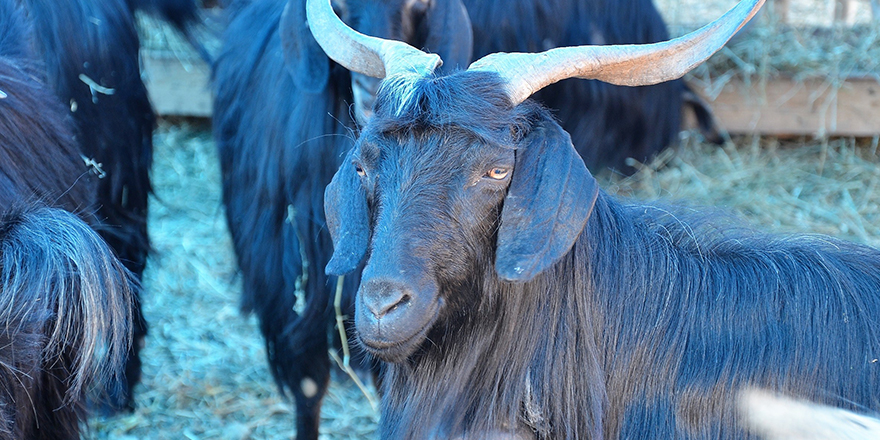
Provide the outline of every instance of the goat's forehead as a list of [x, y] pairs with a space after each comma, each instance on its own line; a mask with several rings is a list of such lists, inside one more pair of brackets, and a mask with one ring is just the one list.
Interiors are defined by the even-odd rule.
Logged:
[[384, 133], [370, 138], [359, 145], [359, 154], [363, 160], [372, 162], [386, 170], [451, 172], [470, 168], [475, 163], [482, 163], [490, 158], [498, 156], [511, 149], [489, 143], [466, 130], [447, 127], [436, 127], [426, 130], [413, 130], [404, 132]]

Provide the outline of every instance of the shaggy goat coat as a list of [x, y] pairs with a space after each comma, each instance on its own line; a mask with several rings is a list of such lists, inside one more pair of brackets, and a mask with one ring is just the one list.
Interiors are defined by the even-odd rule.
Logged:
[[[102, 220], [97, 229], [128, 269], [141, 278], [150, 248], [146, 225], [152, 160], [152, 137], [155, 119], [140, 72], [139, 41], [134, 13], [139, 10], [156, 14], [175, 25], [207, 59], [207, 53], [196, 40], [192, 31], [199, 18], [195, 0], [22, 0], [34, 31], [33, 43], [41, 55], [47, 71], [49, 83], [72, 119], [75, 139], [84, 157], [99, 177], [95, 191], [97, 197], [96, 216]], [[134, 301], [132, 313], [135, 317], [134, 336], [126, 367], [126, 385], [108, 402], [113, 409], [133, 409], [132, 389], [139, 381], [141, 372], [140, 350], [147, 332], [147, 325], [138, 301]]]
[[45, 72], [29, 51], [28, 29], [21, 11], [11, 0], [0, 0], [0, 439], [78, 439], [84, 418], [86, 391], [119, 375], [129, 342], [130, 310], [135, 284], [130, 275], [96, 233], [83, 221], [98, 224], [93, 212], [96, 180], [83, 162], [64, 109], [45, 85]]
[[[464, 72], [450, 76], [398, 82], [392, 79], [379, 94], [375, 116], [359, 140], [350, 160], [362, 168], [344, 164], [328, 190], [328, 219], [337, 252], [327, 271], [347, 272], [367, 254], [359, 302], [373, 265], [405, 260], [391, 269], [437, 287], [440, 311], [413, 352], [387, 366], [384, 382], [380, 438], [493, 438], [502, 434], [544, 439], [653, 438], [728, 439], [750, 437], [737, 423], [736, 400], [739, 391], [752, 386], [850, 409], [880, 410], [880, 250], [823, 236], [775, 236], [741, 228], [716, 215], [616, 199], [599, 190], [575, 154], [569, 137], [547, 113], [528, 101], [511, 109], [496, 77], [486, 73]], [[505, 281], [511, 245], [506, 229], [523, 221], [554, 225], [554, 235], [527, 238], [521, 245], [540, 256], [566, 228], [575, 228], [572, 243], [533, 272], [526, 266], [513, 268], [513, 281]], [[507, 194], [488, 206], [466, 202], [486, 195], [469, 192], [469, 164], [486, 162], [481, 155], [515, 148], [516, 164]], [[581, 168], [567, 188], [550, 188], [551, 200], [513, 200], [510, 193], [521, 187], [555, 182], [568, 165]], [[584, 187], [594, 196], [568, 199], [569, 190]], [[584, 210], [588, 216], [582, 223], [566, 215]], [[544, 168], [524, 167], [531, 162]]]

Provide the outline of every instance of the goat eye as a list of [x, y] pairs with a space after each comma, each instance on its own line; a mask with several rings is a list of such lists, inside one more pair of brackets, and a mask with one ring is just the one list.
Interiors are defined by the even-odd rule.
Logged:
[[362, 177], [366, 176], [366, 172], [363, 167], [359, 164], [354, 164], [355, 170], [358, 175]]
[[509, 172], [509, 168], [496, 167], [491, 169], [486, 173], [485, 177], [487, 177], [496, 180], [502, 180], [508, 176]]

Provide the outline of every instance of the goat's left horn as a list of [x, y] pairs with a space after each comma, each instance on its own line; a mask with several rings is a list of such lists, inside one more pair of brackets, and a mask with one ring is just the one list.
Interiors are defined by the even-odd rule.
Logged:
[[650, 85], [679, 78], [718, 51], [744, 25], [756, 14], [766, 0], [743, 0], [720, 18], [696, 31], [675, 39], [659, 43], [636, 45], [582, 46], [557, 48], [539, 53], [497, 53], [488, 55], [473, 63], [468, 70], [497, 72], [507, 84], [507, 93], [514, 105], [519, 104], [544, 87], [567, 78], [594, 79], [618, 85], [635, 86]]
[[443, 63], [438, 55], [426, 53], [400, 41], [382, 39], [365, 35], [354, 30], [344, 23], [334, 12], [330, 0], [307, 0], [307, 19], [312, 33], [318, 43], [329, 57], [351, 71], [377, 78], [382, 78], [404, 72], [411, 72], [427, 76]]

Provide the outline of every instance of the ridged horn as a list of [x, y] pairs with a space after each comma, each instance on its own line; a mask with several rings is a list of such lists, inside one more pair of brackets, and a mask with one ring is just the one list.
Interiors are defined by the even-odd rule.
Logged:
[[766, 0], [743, 0], [718, 19], [696, 31], [675, 39], [659, 43], [635, 45], [579, 46], [557, 48], [539, 53], [496, 53], [488, 55], [471, 64], [468, 70], [496, 72], [506, 81], [508, 97], [515, 106], [546, 86], [567, 78], [595, 79], [617, 85], [634, 86], [650, 85], [679, 78], [718, 51], [744, 25], [756, 14]]
[[334, 12], [330, 0], [307, 0], [307, 19], [313, 35], [328, 57], [351, 71], [380, 79], [400, 73], [409, 72], [427, 76], [443, 63], [438, 55], [425, 53], [403, 42], [372, 37], [357, 32], [344, 23]]

